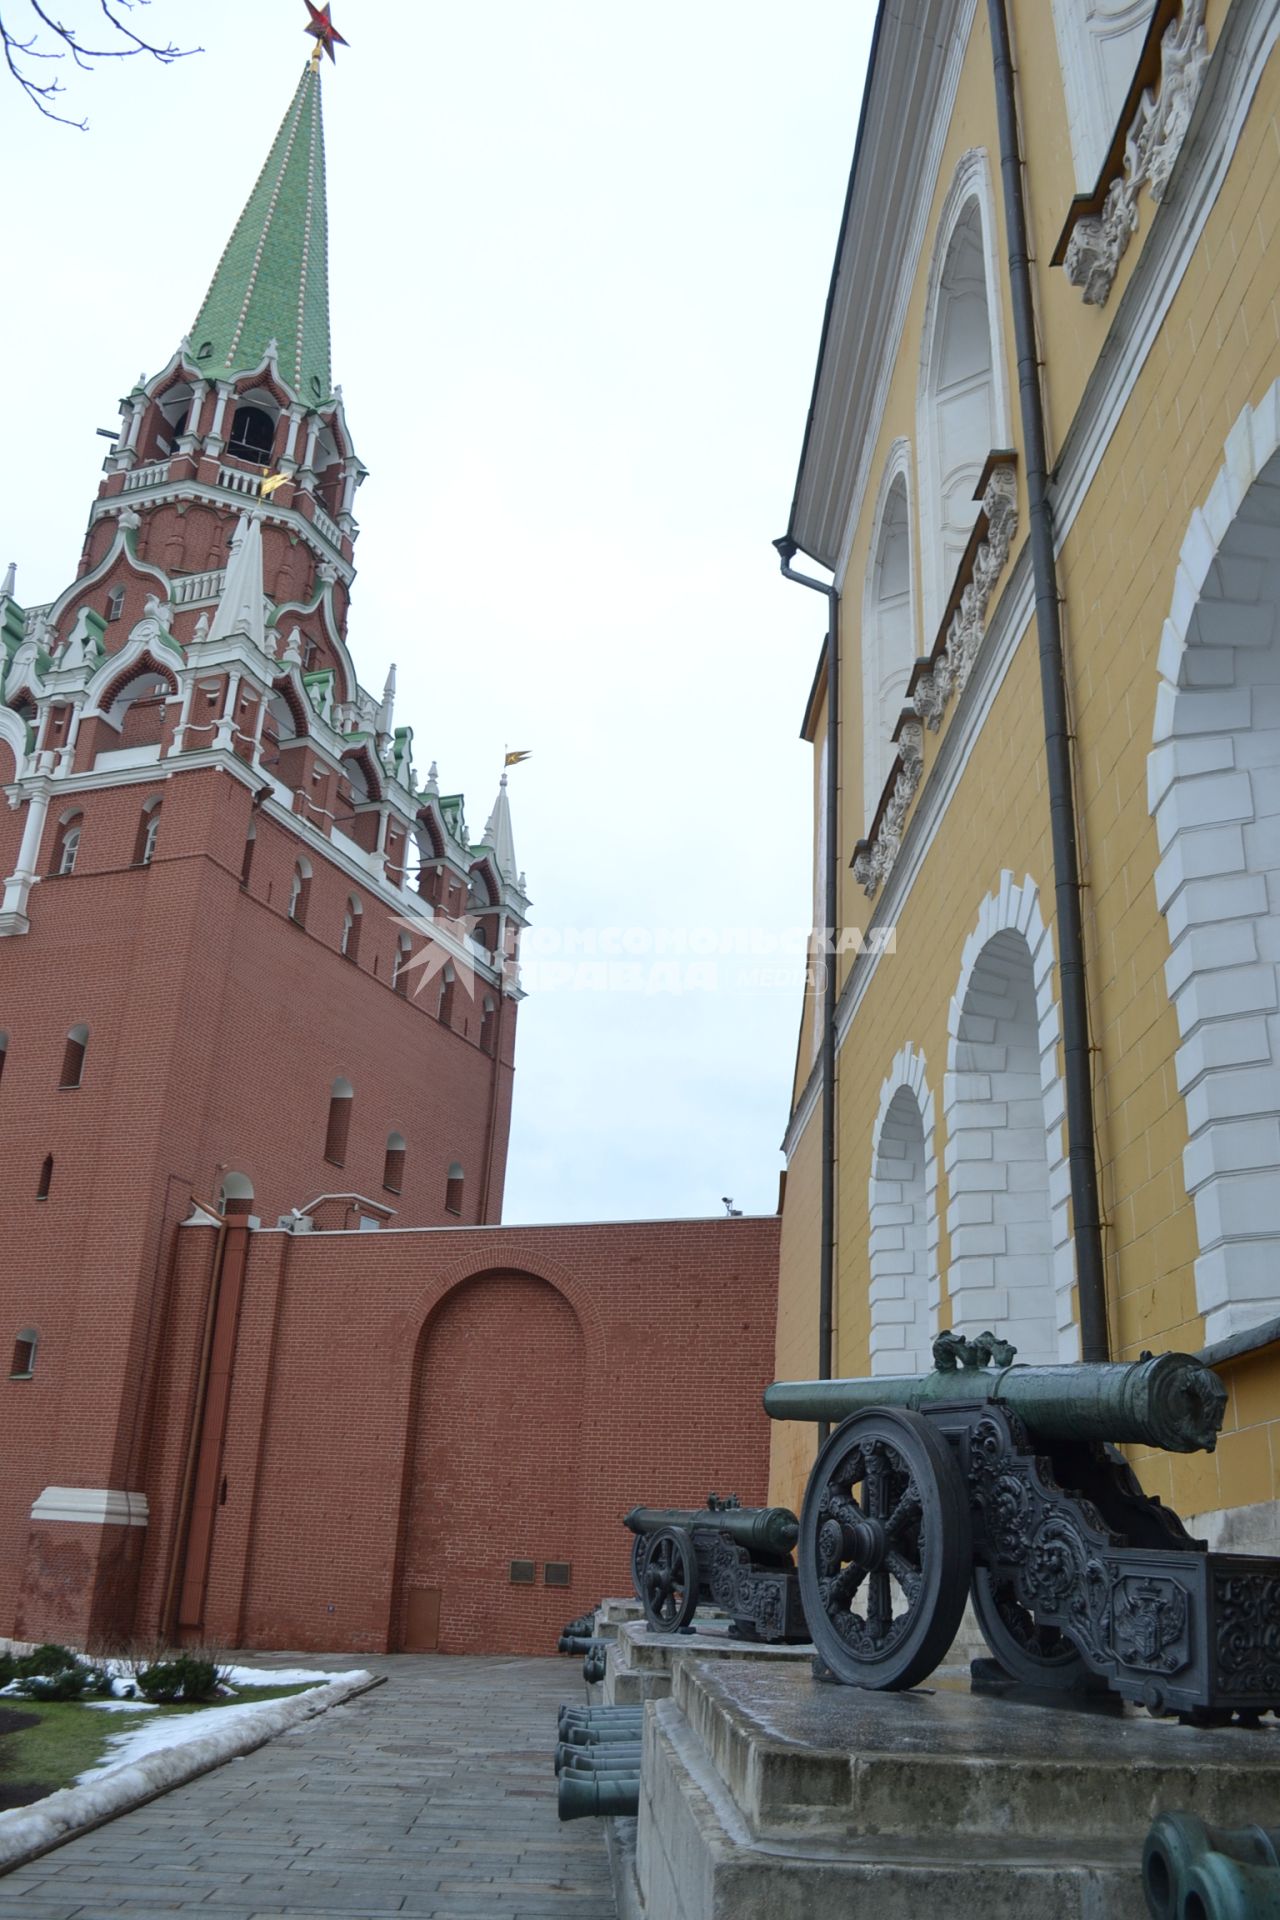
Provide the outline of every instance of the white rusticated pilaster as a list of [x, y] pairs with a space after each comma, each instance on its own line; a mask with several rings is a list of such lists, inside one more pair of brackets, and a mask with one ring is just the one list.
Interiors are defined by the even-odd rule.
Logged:
[[1154, 889], [1171, 941], [1164, 979], [1180, 1025], [1176, 1072], [1189, 1127], [1182, 1168], [1197, 1227], [1196, 1291], [1210, 1343], [1280, 1314], [1280, 964], [1280, 433], [1279, 380], [1255, 407], [1245, 407], [1225, 441], [1224, 460], [1205, 501], [1189, 518], [1158, 656], [1147, 795], [1161, 854]]

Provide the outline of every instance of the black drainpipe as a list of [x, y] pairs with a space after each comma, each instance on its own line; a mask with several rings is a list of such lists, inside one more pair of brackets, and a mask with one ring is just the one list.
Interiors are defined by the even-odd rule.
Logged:
[[1102, 1362], [1110, 1357], [1099, 1202], [1079, 868], [1057, 579], [1022, 177], [1014, 75], [1005, 0], [988, 0], [1022, 427], [1025, 448], [1036, 619], [1042, 690], [1063, 1010], [1066, 1111], [1076, 1254], [1082, 1359]]
[[[836, 935], [839, 912], [839, 588], [793, 570], [791, 563], [797, 550], [796, 543], [787, 535], [774, 541], [784, 578], [825, 594], [828, 604], [828, 628], [825, 642], [827, 675], [826, 782], [826, 859], [824, 879], [825, 952], [824, 957], [824, 1016], [821, 1047], [821, 1075], [823, 1100], [818, 1378], [830, 1379], [832, 1367], [832, 1319], [835, 1239], [836, 1033], [837, 966]], [[827, 1438], [829, 1422], [818, 1422], [819, 1444]]]

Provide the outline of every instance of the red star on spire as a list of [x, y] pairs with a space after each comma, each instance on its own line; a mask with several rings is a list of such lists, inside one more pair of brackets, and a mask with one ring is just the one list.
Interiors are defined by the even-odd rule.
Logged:
[[336, 45], [348, 46], [346, 40], [334, 27], [330, 17], [330, 5], [326, 4], [318, 8], [310, 0], [306, 0], [310, 21], [304, 31], [318, 41], [317, 54], [322, 48], [333, 62], [336, 58], [334, 49]]

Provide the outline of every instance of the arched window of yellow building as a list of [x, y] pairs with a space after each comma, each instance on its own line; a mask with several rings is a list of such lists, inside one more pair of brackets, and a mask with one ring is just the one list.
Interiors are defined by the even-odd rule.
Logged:
[[999, 313], [999, 283], [995, 267], [995, 216], [987, 154], [975, 148], [959, 163], [936, 232], [926, 294], [917, 418], [924, 653], [932, 647], [979, 509], [975, 493], [989, 454], [1011, 443]]
[[864, 835], [869, 832], [897, 752], [891, 737], [906, 700], [911, 669], [918, 652], [913, 609], [909, 496], [909, 451], [901, 441], [892, 454], [875, 523], [863, 609], [862, 631]]

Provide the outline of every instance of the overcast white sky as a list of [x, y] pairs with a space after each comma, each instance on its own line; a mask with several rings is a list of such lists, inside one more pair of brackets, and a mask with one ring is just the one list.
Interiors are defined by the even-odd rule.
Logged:
[[[389, 661], [398, 663], [398, 721], [414, 725], [419, 772], [438, 759], [442, 790], [465, 790], [473, 832], [484, 826], [508, 743], [534, 755], [510, 776], [516, 841], [533, 900], [505, 1214], [509, 1222], [714, 1214], [726, 1193], [749, 1212], [774, 1210], [795, 1051], [802, 958], [716, 951], [740, 929], [762, 947], [808, 927], [811, 909], [810, 765], [797, 732], [824, 630], [824, 601], [780, 580], [770, 540], [785, 530], [876, 7], [867, 0], [663, 0], [628, 10], [585, 0], [446, 6], [439, 0], [334, 0], [333, 19], [352, 46], [325, 75], [333, 361], [368, 478], [356, 503], [362, 529], [349, 638], [364, 684], [380, 690]], [[151, 35], [206, 50], [165, 70], [141, 59], [63, 76], [88, 134], [47, 124], [0, 78], [8, 444], [0, 517], [0, 564], [15, 558], [23, 603], [49, 600], [71, 578], [118, 396], [165, 362], [193, 321], [215, 263], [273, 138], [308, 50], [303, 0], [155, 0], [134, 14]], [[61, 0], [60, 15], [96, 33], [96, 0]], [[591, 962], [591, 941], [628, 929], [627, 953]], [[3, 19], [16, 27], [27, 0], [4, 0]]]

